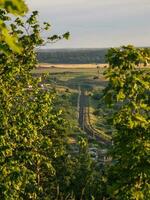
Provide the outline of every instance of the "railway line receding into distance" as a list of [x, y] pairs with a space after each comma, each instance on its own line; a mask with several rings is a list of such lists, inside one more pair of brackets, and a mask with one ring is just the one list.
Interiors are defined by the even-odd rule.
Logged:
[[87, 94], [86, 95], [86, 90], [82, 89], [79, 88], [78, 105], [79, 114], [78, 119], [79, 125], [82, 130], [87, 133], [88, 136], [96, 140], [103, 145], [107, 147], [109, 147], [111, 144], [111, 140], [109, 140], [105, 138], [96, 131], [92, 126], [90, 122], [89, 107], [89, 98]]

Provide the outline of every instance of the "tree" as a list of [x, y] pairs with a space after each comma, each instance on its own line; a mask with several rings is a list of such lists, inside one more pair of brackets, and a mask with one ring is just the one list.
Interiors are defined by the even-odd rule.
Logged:
[[[40, 87], [43, 77], [35, 78], [31, 72], [36, 66], [37, 62], [35, 48], [41, 46], [48, 42], [55, 42], [63, 38], [68, 39], [70, 33], [66, 33], [61, 36], [53, 35], [44, 40], [41, 36], [41, 31], [46, 30], [51, 26], [45, 22], [41, 28], [37, 18], [38, 12], [34, 11], [30, 17], [25, 20], [19, 17], [14, 20], [9, 22], [9, 28], [7, 38], [1, 38], [0, 77], [0, 165], [0, 199], [8, 200], [35, 199], [47, 199], [51, 200], [62, 199], [72, 199], [80, 197], [90, 197], [89, 190], [93, 195], [96, 188], [95, 182], [99, 183], [97, 176], [100, 174], [95, 171], [86, 149], [81, 147], [80, 151], [80, 155], [72, 158], [69, 151], [67, 151], [67, 134], [65, 130], [66, 123], [61, 114], [61, 110], [56, 109], [55, 104], [56, 93], [52, 90]], [[8, 24], [8, 17], [9, 9], [1, 10], [2, 18], [4, 25]], [[84, 177], [87, 183], [83, 184]], [[79, 181], [81, 188], [77, 186]], [[76, 171], [76, 166], [79, 169]]]
[[98, 166], [97, 168], [96, 161], [91, 160], [91, 157], [88, 152], [88, 144], [85, 138], [79, 138], [79, 140], [77, 144], [76, 143], [76, 147], [79, 151], [80, 152], [76, 153], [72, 150], [69, 148], [63, 156], [58, 159], [54, 166], [55, 166], [56, 172], [56, 176], [53, 176], [51, 182], [49, 183], [54, 185], [54, 189], [52, 193], [52, 199], [56, 200], [57, 199], [67, 200], [86, 199], [92, 200], [93, 199], [98, 200], [103, 199], [103, 196], [105, 192], [105, 182], [103, 179], [103, 175], [100, 170]]
[[150, 78], [149, 69], [141, 68], [137, 66], [146, 65], [150, 60], [150, 53], [148, 49], [136, 48], [130, 45], [129, 46], [125, 46], [115, 49], [109, 49], [107, 57], [109, 64], [109, 68], [105, 71], [105, 75], [108, 80], [108, 85], [105, 90], [105, 98], [109, 104], [117, 108], [113, 118], [113, 123], [116, 130], [113, 135], [114, 144], [112, 148], [112, 152], [113, 163], [109, 170], [108, 185], [108, 190], [111, 198], [116, 199], [127, 199], [143, 200], [150, 199], [150, 163], [149, 157], [150, 147], [149, 149], [150, 141], [150, 100], [149, 96], [150, 84]]
[[[54, 106], [55, 93], [46, 89], [42, 89], [39, 85], [41, 78], [32, 77], [31, 70], [35, 68], [37, 63], [35, 48], [38, 46], [45, 44], [45, 40], [41, 37], [41, 30], [48, 30], [50, 25], [48, 23], [44, 23], [42, 29], [40, 26], [37, 19], [38, 12], [34, 11], [30, 17], [25, 22], [20, 18], [16, 18], [14, 22], [10, 21], [9, 32], [12, 38], [17, 38], [21, 47], [21, 51], [14, 51], [12, 43], [7, 42], [8, 34], [4, 40], [2, 38], [2, 45], [0, 61], [0, 144], [0, 199], [19, 199], [51, 199], [51, 187], [49, 187], [49, 182], [56, 172], [53, 164], [57, 159], [65, 153], [65, 144], [64, 135], [66, 135], [64, 127], [65, 127], [65, 122], [61, 116], [61, 111], [57, 111]], [[59, 36], [54, 35], [47, 38], [50, 43], [62, 38], [68, 38], [69, 33]], [[7, 10], [0, 10], [4, 21], [7, 25], [8, 15]]]

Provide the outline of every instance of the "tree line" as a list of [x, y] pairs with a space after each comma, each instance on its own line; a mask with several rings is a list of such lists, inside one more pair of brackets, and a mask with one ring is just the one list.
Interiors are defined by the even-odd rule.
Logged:
[[37, 54], [37, 58], [39, 62], [44, 63], [44, 62], [54, 64], [77, 64], [98, 63], [105, 63], [105, 56], [108, 50], [109, 49], [65, 49], [67, 50], [63, 49], [52, 50], [50, 49], [44, 50], [40, 49], [42, 50], [38, 50]]

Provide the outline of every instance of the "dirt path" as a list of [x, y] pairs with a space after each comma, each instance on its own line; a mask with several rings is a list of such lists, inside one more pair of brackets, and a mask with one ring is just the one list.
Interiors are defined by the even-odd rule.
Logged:
[[88, 118], [89, 114], [89, 109], [87, 109], [88, 107], [88, 96], [86, 95], [84, 90], [82, 88], [81, 90], [79, 100], [79, 124], [82, 130], [86, 132], [87, 133], [89, 137], [91, 137], [95, 139], [100, 143], [107, 146], [112, 144], [111, 143], [111, 142], [103, 138], [99, 135], [98, 134], [92, 127], [90, 123]]

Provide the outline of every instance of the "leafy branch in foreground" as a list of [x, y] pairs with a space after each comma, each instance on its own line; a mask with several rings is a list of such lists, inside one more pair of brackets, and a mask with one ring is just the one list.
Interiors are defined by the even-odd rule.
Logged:
[[21, 50], [21, 46], [20, 48], [19, 42], [17, 37], [11, 35], [10, 32], [10, 28], [8, 24], [8, 23], [5, 22], [11, 18], [5, 15], [7, 13], [15, 15], [24, 15], [28, 10], [27, 6], [26, 5], [23, 0], [17, 0], [13, 1], [9, 0], [0, 0], [0, 34], [0, 51], [1, 51], [5, 52], [5, 48], [4, 43], [7, 43], [12, 50], [19, 53]]
[[147, 65], [150, 60], [150, 53], [148, 49], [136, 48], [130, 45], [115, 49], [110, 49], [107, 56], [109, 67], [105, 72], [105, 76], [108, 80], [108, 85], [105, 90], [105, 98], [108, 104], [117, 108], [113, 118], [113, 123], [116, 130], [113, 134], [113, 138], [114, 144], [112, 148], [113, 165], [110, 167], [108, 181], [108, 191], [112, 199], [126, 199], [145, 200], [150, 199], [150, 162], [149, 158], [150, 154], [150, 72]]
[[[49, 182], [56, 172], [53, 163], [55, 161], [65, 153], [65, 146], [66, 142], [63, 138], [67, 137], [65, 131], [65, 121], [62, 119], [60, 111], [57, 111], [54, 106], [55, 93], [53, 91], [45, 89], [45, 90], [40, 87], [41, 78], [32, 77], [31, 70], [35, 68], [37, 63], [35, 48], [41, 45], [45, 42], [40, 33], [41, 29], [48, 30], [48, 24], [44, 23], [42, 29], [40, 26], [37, 19], [37, 14], [36, 10], [25, 22], [23, 18], [18, 18], [13, 22], [10, 23], [10, 31], [12, 37], [18, 38], [21, 48], [21, 53], [15, 52], [10, 44], [5, 40], [2, 41], [2, 46], [5, 51], [1, 51], [0, 64], [0, 146], [0, 199], [20, 199], [44, 199], [48, 198], [51, 199], [51, 189], [49, 186]], [[0, 10], [2, 12], [6, 22], [9, 19], [6, 11]]]
[[[35, 49], [43, 45], [48, 42], [55, 42], [63, 38], [68, 39], [69, 35], [68, 32], [60, 36], [51, 36], [44, 40], [41, 35], [41, 31], [49, 29], [50, 25], [44, 22], [41, 28], [37, 18], [38, 12], [35, 10], [29, 18], [16, 18], [14, 22], [10, 21], [10, 25], [9, 34], [13, 37], [18, 39], [20, 45], [19, 52], [14, 50], [10, 44], [4, 40], [1, 42], [2, 47], [0, 61], [0, 149], [0, 199], [9, 200], [16, 200], [33, 199], [31, 200], [46, 199], [52, 200], [61, 199], [65, 199], [92, 198], [91, 195], [98, 199], [102, 191], [97, 189], [97, 185], [100, 184], [99, 173], [95, 169], [86, 149], [81, 147], [79, 155], [73, 157], [68, 150], [67, 135], [65, 128], [67, 126], [66, 121], [62, 118], [61, 111], [55, 107], [55, 100], [56, 96], [55, 92], [50, 89], [40, 87], [42, 81], [42, 77], [36, 78], [31, 74], [31, 70], [35, 68], [37, 63]], [[6, 11], [1, 10], [6, 24], [9, 19]]]

